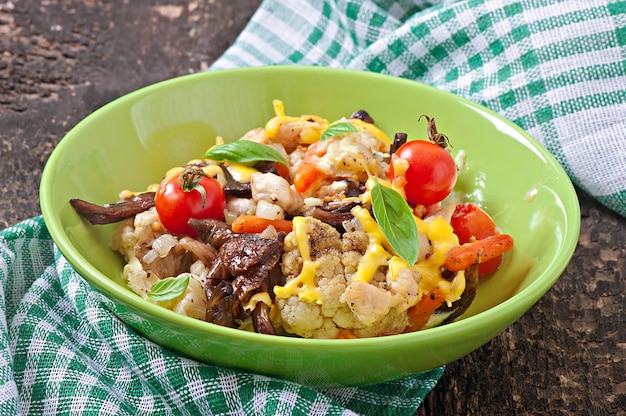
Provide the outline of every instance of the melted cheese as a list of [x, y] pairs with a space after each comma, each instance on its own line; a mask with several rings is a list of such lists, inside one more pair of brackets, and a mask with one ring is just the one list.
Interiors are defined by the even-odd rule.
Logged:
[[261, 292], [259, 293], [255, 293], [247, 302], [243, 303], [244, 309], [249, 312], [255, 309], [256, 305], [260, 302], [264, 303], [269, 306], [272, 307], [273, 304], [269, 294], [266, 292]]
[[302, 130], [299, 135], [302, 143], [309, 144], [319, 141], [322, 131], [325, 130], [328, 125], [328, 121], [318, 116], [312, 115], [303, 115], [299, 117], [289, 116], [285, 115], [284, 105], [282, 101], [275, 99], [273, 101], [273, 105], [275, 116], [268, 121], [265, 126], [265, 134], [267, 138], [272, 139], [276, 137], [279, 132], [281, 125], [292, 122], [302, 124]]
[[449, 223], [441, 218], [436, 218], [429, 223], [419, 220], [418, 223], [418, 230], [424, 229], [432, 245], [433, 250], [431, 255], [424, 260], [416, 264], [415, 267], [422, 277], [419, 284], [420, 292], [428, 292], [436, 288], [446, 294], [445, 300], [449, 304], [459, 299], [465, 288], [465, 280], [464, 273], [458, 272], [452, 283], [441, 277], [441, 268], [445, 263], [447, 252], [453, 247], [459, 245], [458, 239]]
[[361, 195], [361, 199], [364, 204], [371, 202], [371, 190], [377, 183], [383, 186], [391, 187], [390, 181], [378, 178], [377, 181], [374, 177], [370, 176], [367, 180], [365, 184], [366, 191]]
[[389, 260], [393, 257], [383, 245], [388, 246], [387, 240], [375, 220], [373, 219], [368, 210], [360, 206], [356, 206], [351, 211], [355, 218], [359, 220], [369, 238], [368, 246], [360, 262], [357, 270], [351, 280], [356, 281], [369, 282], [372, 278], [379, 267], [388, 265]]
[[383, 143], [387, 145], [391, 143], [391, 142], [387, 135], [381, 130], [373, 124], [368, 123], [359, 119], [350, 119], [350, 121], [359, 131], [368, 133], [375, 138]]
[[315, 281], [318, 264], [311, 259], [309, 241], [307, 229], [307, 218], [303, 217], [295, 217], [292, 221], [293, 227], [299, 251], [303, 261], [302, 269], [299, 275], [285, 284], [285, 286], [274, 286], [274, 294], [279, 298], [288, 298], [296, 295], [305, 301], [321, 304], [321, 294], [319, 289], [316, 285]]
[[[451, 282], [441, 277], [441, 269], [446, 259], [447, 252], [453, 247], [458, 245], [458, 238], [453, 232], [452, 228], [443, 218], [437, 218], [430, 222], [426, 222], [414, 216], [419, 232], [427, 235], [433, 246], [432, 254], [426, 259], [412, 266], [422, 275], [419, 284], [420, 295], [431, 291], [436, 287], [445, 294], [445, 300], [449, 304], [459, 299], [465, 288], [465, 274], [459, 271]], [[360, 206], [356, 206], [351, 211], [354, 216], [361, 224], [368, 237], [368, 245], [355, 273], [352, 277], [352, 281], [370, 282], [380, 267], [388, 267], [387, 278], [391, 281], [395, 281], [402, 270], [410, 266], [404, 260], [393, 254], [393, 251], [378, 224], [370, 214], [368, 210]], [[310, 258], [310, 248], [307, 230], [307, 217], [295, 217], [293, 221], [293, 227], [299, 251], [303, 261], [302, 269], [299, 275], [284, 286], [274, 286], [274, 292], [278, 298], [288, 298], [292, 296], [299, 296], [303, 301], [321, 303], [320, 292], [315, 281], [318, 264]]]
[[[447, 253], [451, 248], [458, 245], [458, 238], [453, 232], [452, 228], [443, 218], [437, 218], [428, 223], [414, 216], [419, 233], [425, 233], [433, 245], [433, 252], [429, 257], [413, 266], [422, 276], [419, 284], [420, 294], [430, 291], [436, 287], [444, 293], [446, 302], [450, 304], [459, 299], [465, 288], [465, 276], [463, 272], [459, 272], [451, 282], [441, 277], [441, 268], [445, 262]], [[389, 266], [387, 275], [390, 281], [395, 281], [402, 268], [410, 267], [405, 261], [397, 256], [390, 254], [393, 250], [390, 246], [376, 221], [371, 216], [367, 210], [357, 205], [352, 211], [353, 215], [357, 218], [370, 238], [367, 249], [352, 280], [369, 282], [378, 268], [382, 266]]]
[[233, 179], [240, 183], [250, 183], [252, 175], [258, 172], [257, 170], [249, 166], [241, 164], [233, 164], [228, 164], [227, 168]]

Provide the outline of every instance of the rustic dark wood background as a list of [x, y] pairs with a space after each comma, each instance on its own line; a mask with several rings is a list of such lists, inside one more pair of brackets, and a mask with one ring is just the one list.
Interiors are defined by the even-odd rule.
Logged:
[[[172, 77], [204, 70], [232, 43], [254, 12], [261, 0], [198, 0], [187, 2], [179, 0], [122, 1], [72, 0], [0, 0], [0, 229], [39, 214], [38, 190], [40, 174], [49, 155], [64, 134], [80, 120], [102, 105], [137, 88]], [[441, 380], [418, 411], [418, 415], [574, 414], [587, 415], [626, 415], [626, 221], [581, 193], [582, 231], [574, 258], [559, 281], [526, 315], [488, 344], [466, 357], [448, 365]]]

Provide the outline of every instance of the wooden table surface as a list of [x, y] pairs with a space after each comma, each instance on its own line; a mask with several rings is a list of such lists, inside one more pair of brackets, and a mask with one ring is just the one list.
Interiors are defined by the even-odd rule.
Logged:
[[[40, 214], [38, 192], [40, 174], [51, 151], [68, 130], [88, 114], [110, 101], [140, 87], [172, 77], [204, 70], [232, 43], [254, 12], [261, 0], [198, 0], [187, 2], [179, 0], [124, 1], [68, 0], [15, 0], [0, 2], [0, 229]], [[597, 415], [626, 414], [626, 220], [581, 193], [582, 231], [574, 257], [559, 281], [525, 316], [486, 345], [467, 356], [448, 365], [441, 380], [418, 411], [418, 415], [574, 414]]]

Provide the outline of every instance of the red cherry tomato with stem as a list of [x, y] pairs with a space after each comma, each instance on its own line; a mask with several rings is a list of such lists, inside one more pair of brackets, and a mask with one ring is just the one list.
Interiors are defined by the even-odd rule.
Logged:
[[[464, 203], [457, 205], [453, 214], [450, 223], [454, 232], [459, 239], [459, 243], [463, 244], [498, 234], [500, 234], [496, 224], [489, 214], [477, 205], [473, 203]], [[500, 266], [504, 257], [502, 255], [480, 264], [478, 267], [479, 276], [483, 276], [489, 274], [497, 270]]]
[[439, 202], [449, 195], [455, 185], [457, 176], [457, 169], [453, 158], [445, 148], [432, 142], [421, 140], [411, 140], [400, 146], [392, 156], [389, 174], [392, 181], [397, 181], [404, 176], [404, 189], [407, 201], [412, 204], [428, 206]]
[[164, 227], [170, 232], [177, 235], [188, 235], [195, 238], [198, 234], [188, 224], [189, 219], [216, 219], [220, 220], [224, 219], [225, 197], [221, 185], [216, 179], [204, 175], [202, 169], [195, 167], [187, 167], [181, 174], [167, 177], [162, 181], [156, 193], [155, 200], [156, 209], [160, 220]]

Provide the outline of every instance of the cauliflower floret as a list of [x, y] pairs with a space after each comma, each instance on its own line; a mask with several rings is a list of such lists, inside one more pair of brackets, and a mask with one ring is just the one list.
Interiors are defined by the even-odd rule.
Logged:
[[[326, 338], [335, 338], [339, 331], [333, 320], [339, 309], [346, 307], [339, 300], [346, 286], [346, 282], [341, 261], [341, 252], [340, 235], [335, 229], [317, 220], [307, 219], [307, 234], [312, 242], [310, 251], [311, 261], [315, 263], [315, 289], [320, 302], [309, 302], [298, 296], [277, 299], [282, 326], [289, 332], [305, 337]], [[282, 266], [284, 275], [288, 276], [287, 280], [294, 280], [302, 271], [304, 262], [300, 253], [296, 234], [292, 232], [286, 236], [284, 244], [284, 252]]]
[[[278, 288], [276, 301], [282, 326], [286, 331], [303, 337], [322, 338], [336, 338], [346, 331], [358, 337], [368, 337], [402, 332], [408, 322], [406, 310], [417, 302], [419, 274], [408, 269], [395, 276], [389, 276], [382, 269], [376, 272], [370, 282], [352, 281], [352, 277], [357, 270], [361, 259], [368, 246], [368, 235], [362, 231], [349, 231], [342, 236], [331, 226], [312, 218], [305, 218], [308, 253], [309, 259], [302, 255], [301, 239], [296, 229], [285, 237], [282, 270], [287, 279], [285, 286]], [[305, 275], [314, 274], [312, 282], [306, 280]]]
[[146, 299], [148, 299], [147, 294], [150, 290], [151, 286], [159, 280], [158, 276], [146, 272], [137, 258], [133, 256], [128, 261], [123, 270], [123, 276], [131, 290]]
[[131, 219], [124, 220], [115, 231], [112, 237], [111, 244], [112, 249], [121, 253], [127, 263], [123, 268], [123, 277], [126, 281], [130, 289], [144, 298], [146, 298], [151, 286], [160, 279], [156, 275], [147, 273], [143, 268], [141, 262], [135, 257], [135, 246], [138, 240], [138, 232], [136, 224], [140, 226], [140, 231], [151, 222], [149, 220], [150, 214], [139, 214], [135, 220]]
[[[160, 280], [157, 274], [147, 272], [136, 255], [136, 247], [146, 227], [161, 228], [155, 209], [151, 209], [136, 215], [134, 219], [128, 219], [122, 222], [112, 235], [111, 248], [121, 253], [126, 261], [123, 271], [123, 276], [131, 290], [151, 302], [153, 301], [147, 295], [153, 285]], [[189, 273], [185, 272], [191, 276], [188, 287], [183, 295], [179, 300], [162, 303], [163, 306], [180, 314], [203, 320], [206, 320], [207, 296], [204, 289], [206, 279], [209, 273], [207, 266], [200, 260], [196, 260], [189, 268]], [[164, 234], [160, 238], [168, 235]]]
[[189, 284], [182, 298], [173, 305], [172, 310], [177, 313], [201, 320], [205, 320], [206, 318], [207, 302], [208, 304], [207, 296], [202, 283], [202, 278], [194, 274], [190, 274]]
[[121, 253], [127, 261], [130, 258], [134, 256], [134, 247], [137, 240], [132, 219], [128, 219], [123, 221], [115, 231], [112, 237], [111, 244], [112, 249]]
[[282, 326], [288, 331], [304, 337], [312, 337], [323, 325], [324, 318], [321, 313], [321, 308], [315, 303], [305, 302], [294, 295], [286, 299], [279, 299], [278, 304], [280, 312]]

